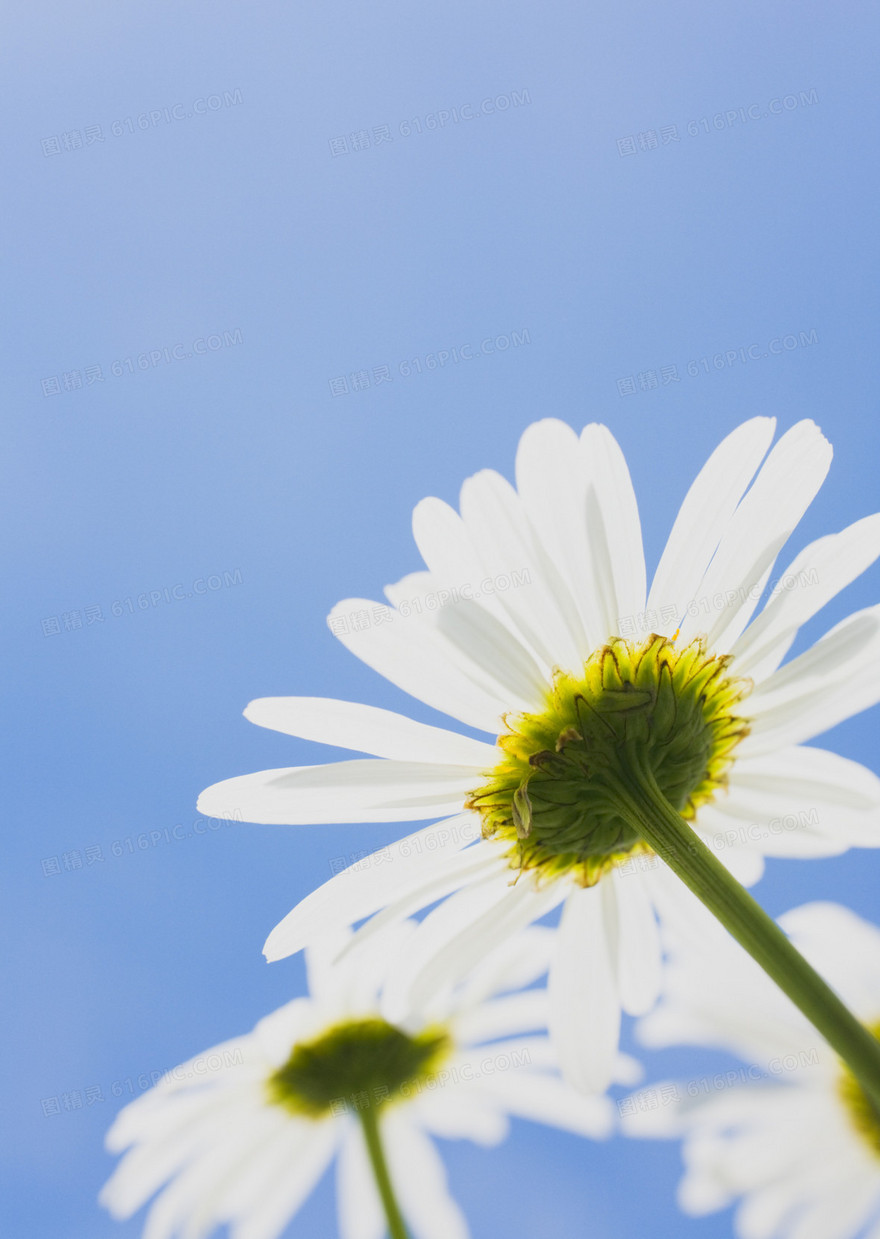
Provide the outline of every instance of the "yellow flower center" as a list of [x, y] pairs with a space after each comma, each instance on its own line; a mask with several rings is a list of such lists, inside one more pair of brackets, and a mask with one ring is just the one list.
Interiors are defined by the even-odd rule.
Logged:
[[268, 1079], [267, 1088], [269, 1102], [283, 1106], [295, 1114], [318, 1118], [352, 1109], [379, 1108], [398, 1097], [409, 1095], [434, 1074], [451, 1049], [451, 1041], [446, 1031], [436, 1026], [413, 1037], [378, 1017], [341, 1022], [313, 1040], [295, 1045], [286, 1063]]
[[466, 802], [483, 818], [483, 835], [508, 841], [511, 867], [535, 871], [546, 880], [571, 872], [583, 886], [593, 885], [608, 870], [634, 852], [649, 852], [627, 813], [626, 788], [632, 781], [633, 762], [648, 772], [673, 808], [688, 819], [725, 784], [736, 744], [748, 733], [748, 721], [737, 713], [738, 704], [751, 688], [751, 682], [726, 675], [730, 655], [710, 655], [702, 637], [677, 650], [673, 641], [654, 634], [639, 644], [617, 637], [588, 657], [580, 676], [556, 671], [543, 712], [504, 717], [508, 732], [497, 741], [505, 757]]

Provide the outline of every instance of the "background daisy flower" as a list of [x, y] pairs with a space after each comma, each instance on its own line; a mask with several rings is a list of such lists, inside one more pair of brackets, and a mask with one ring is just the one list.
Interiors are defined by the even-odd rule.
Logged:
[[[198, 800], [201, 812], [271, 824], [447, 818], [390, 849], [395, 863], [342, 873], [301, 902], [273, 931], [264, 948], [270, 960], [287, 956], [334, 927], [380, 913], [378, 924], [444, 900], [421, 924], [395, 985], [401, 1008], [466, 972], [487, 949], [563, 904], [550, 978], [551, 1030], [568, 1078], [587, 1090], [605, 1088], [617, 1046], [621, 1009], [640, 1015], [652, 1006], [660, 985], [661, 954], [655, 915], [682, 897], [681, 885], [652, 854], [619, 801], [637, 772], [744, 883], [760, 877], [764, 855], [821, 856], [880, 843], [880, 779], [853, 761], [801, 743], [880, 699], [880, 608], [869, 608], [845, 619], [806, 652], [780, 666], [800, 627], [880, 554], [880, 516], [871, 516], [807, 546], [788, 566], [753, 620], [779, 552], [821, 485], [832, 449], [812, 421], [799, 422], [771, 448], [774, 420], [760, 417], [740, 425], [712, 454], [685, 497], [648, 590], [637, 502], [621, 450], [606, 427], [591, 424], [579, 435], [555, 419], [535, 423], [521, 438], [516, 462], [517, 488], [487, 469], [464, 482], [459, 513], [438, 499], [425, 499], [414, 509], [413, 534], [427, 567], [388, 588], [384, 622], [354, 627], [346, 618], [376, 612], [377, 603], [352, 598], [336, 606], [328, 621], [349, 649], [387, 679], [427, 704], [495, 737], [491, 744], [365, 705], [315, 698], [268, 698], [252, 702], [244, 713], [258, 725], [373, 755], [367, 759], [261, 772], [214, 784]], [[486, 591], [486, 584], [516, 578], [521, 587]], [[798, 830], [776, 827], [794, 814]]]
[[[748, 1063], [748, 1070], [714, 1076], [716, 1087], [704, 1090], [700, 1081], [681, 1089], [678, 1103], [648, 1109], [635, 1106], [623, 1121], [629, 1135], [682, 1138], [686, 1171], [677, 1196], [686, 1213], [704, 1215], [738, 1202], [735, 1231], [745, 1239], [849, 1239], [864, 1232], [872, 1239], [880, 1233], [880, 1115], [837, 1056], [785, 996], [717, 926], [709, 924], [698, 934], [681, 935], [672, 950], [660, 1005], [638, 1026], [642, 1040], [653, 1047], [682, 1043], [728, 1049]], [[811, 903], [779, 919], [798, 946], [876, 1035], [880, 1034], [880, 931], [847, 909], [828, 903]]]
[[[368, 1141], [377, 1141], [405, 1222], [417, 1239], [465, 1239], [469, 1228], [447, 1188], [445, 1171], [431, 1137], [464, 1138], [490, 1146], [506, 1137], [510, 1116], [520, 1116], [598, 1139], [609, 1134], [612, 1104], [603, 1096], [586, 1097], [565, 1086], [555, 1069], [554, 1052], [544, 1032], [547, 993], [541, 987], [508, 992], [531, 984], [545, 972], [552, 947], [552, 931], [538, 927], [485, 958], [464, 986], [434, 997], [429, 1011], [412, 1009], [395, 1025], [382, 1018], [381, 992], [400, 948], [415, 927], [403, 921], [376, 935], [367, 948], [334, 963], [350, 935], [332, 934], [306, 952], [310, 995], [290, 1002], [258, 1023], [251, 1032], [221, 1044], [173, 1070], [119, 1114], [106, 1139], [111, 1152], [126, 1152], [99, 1199], [118, 1219], [130, 1216], [159, 1191], [147, 1217], [144, 1239], [205, 1236], [227, 1224], [234, 1239], [275, 1239], [336, 1157], [340, 1233], [344, 1239], [382, 1239], [387, 1224], [368, 1153]], [[620, 1082], [633, 1082], [638, 1065], [621, 1056], [616, 1070]]]

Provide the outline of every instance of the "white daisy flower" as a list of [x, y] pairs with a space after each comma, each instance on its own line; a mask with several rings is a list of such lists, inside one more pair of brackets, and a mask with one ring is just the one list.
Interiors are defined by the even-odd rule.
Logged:
[[[866, 1232], [868, 1239], [880, 1237], [880, 1113], [848, 1070], [802, 1015], [732, 940], [709, 926], [704, 935], [683, 940], [668, 966], [661, 1005], [640, 1023], [641, 1040], [654, 1047], [685, 1043], [721, 1047], [737, 1054], [749, 1067], [674, 1086], [668, 1084], [636, 1096], [631, 1102], [642, 1103], [656, 1094], [679, 1095], [678, 1104], [648, 1106], [635, 1103], [623, 1123], [629, 1135], [682, 1138], [686, 1172], [678, 1193], [683, 1211], [701, 1216], [738, 1202], [735, 1231], [744, 1239], [851, 1239]], [[793, 910], [779, 920], [798, 946], [875, 1035], [880, 1037], [880, 931], [837, 904], [816, 903]]]
[[209, 815], [283, 824], [447, 818], [392, 847], [393, 864], [343, 872], [302, 901], [272, 932], [264, 949], [271, 960], [290, 955], [334, 927], [378, 914], [380, 923], [444, 900], [422, 923], [396, 985], [402, 1007], [464, 972], [489, 948], [562, 903], [558, 943], [550, 974], [551, 1028], [567, 1078], [588, 1091], [605, 1088], [618, 1041], [621, 1008], [636, 1015], [649, 1010], [658, 992], [662, 962], [655, 914], [680, 898], [682, 888], [634, 829], [630, 785], [651, 786], [681, 829], [680, 813], [743, 883], [758, 880], [765, 856], [823, 856], [880, 843], [880, 781], [867, 768], [801, 742], [880, 700], [880, 607], [854, 613], [801, 655], [780, 666], [800, 627], [880, 554], [880, 516], [871, 516], [807, 546], [780, 575], [758, 617], [751, 621], [781, 549], [823, 482], [832, 450], [812, 421], [799, 422], [769, 450], [776, 422], [758, 417], [739, 426], [713, 453], [685, 496], [649, 590], [635, 495], [621, 450], [605, 426], [589, 425], [580, 436], [559, 420], [538, 421], [521, 438], [516, 463], [517, 489], [488, 469], [463, 483], [460, 514], [435, 497], [418, 503], [413, 520], [415, 540], [428, 568], [386, 589], [391, 609], [358, 598], [338, 604], [328, 621], [347, 648], [401, 689], [496, 739], [488, 743], [365, 705], [319, 698], [264, 698], [244, 711], [250, 721], [288, 734], [374, 755], [364, 760], [262, 772], [222, 781], [201, 794], [199, 809]]
[[[611, 1104], [605, 1096], [584, 1096], [568, 1088], [555, 1072], [553, 1051], [545, 1034], [546, 992], [543, 988], [506, 992], [532, 983], [547, 970], [553, 932], [539, 927], [487, 957], [464, 986], [433, 999], [430, 1009], [409, 1011], [405, 1020], [393, 1024], [382, 1016], [381, 990], [401, 945], [415, 926], [405, 921], [389, 927], [362, 950], [332, 963], [345, 945], [347, 933], [332, 935], [306, 952], [310, 996], [296, 999], [260, 1021], [250, 1033], [226, 1042], [176, 1068], [119, 1114], [106, 1139], [111, 1152], [128, 1150], [99, 1197], [116, 1218], [128, 1218], [159, 1191], [146, 1219], [144, 1239], [200, 1239], [226, 1224], [232, 1239], [276, 1239], [336, 1156], [341, 1239], [381, 1239], [390, 1224], [392, 1235], [405, 1234], [404, 1224], [417, 1239], [466, 1239], [469, 1228], [447, 1189], [445, 1169], [430, 1137], [463, 1138], [491, 1146], [505, 1138], [512, 1114], [595, 1138], [606, 1137], [611, 1127]], [[385, 1213], [373, 1173], [390, 1175], [391, 1197]], [[617, 1066], [620, 1082], [635, 1082], [638, 1066], [621, 1056]]]

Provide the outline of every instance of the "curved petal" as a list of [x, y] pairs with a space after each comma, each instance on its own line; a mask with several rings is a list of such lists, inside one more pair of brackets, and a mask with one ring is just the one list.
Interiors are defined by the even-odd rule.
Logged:
[[482, 667], [494, 680], [508, 688], [516, 699], [529, 701], [532, 709], [540, 709], [544, 702], [548, 685], [548, 672], [541, 669], [519, 640], [499, 621], [474, 601], [462, 600], [456, 605], [436, 612], [434, 621], [439, 631], [457, 648], [464, 651]]
[[461, 513], [469, 536], [480, 558], [487, 579], [500, 584], [500, 579], [527, 576], [520, 588], [495, 592], [495, 597], [541, 664], [545, 673], [555, 666], [571, 669], [579, 664], [583, 640], [581, 622], [570, 592], [536, 538], [514, 488], [493, 470], [484, 470], [465, 480], [461, 492]]
[[403, 895], [398, 895], [356, 929], [346, 950], [358, 949], [367, 940], [390, 925], [426, 908], [463, 887], [500, 877], [508, 872], [508, 862], [490, 840], [473, 845], [464, 855], [460, 867], [434, 865], [431, 877], [426, 875], [420, 884], [411, 886]]
[[295, 1148], [280, 1149], [272, 1179], [267, 1183], [257, 1206], [236, 1222], [232, 1229], [231, 1239], [277, 1239], [289, 1219], [295, 1214], [314, 1187], [332, 1158], [338, 1136], [338, 1126], [333, 1122], [312, 1123], [312, 1131], [306, 1143]]
[[741, 757], [752, 756], [809, 739], [880, 701], [880, 605], [852, 614], [831, 630], [811, 648], [776, 671], [747, 698], [746, 705], [750, 715], [751, 732], [742, 742], [738, 751]]
[[486, 1076], [481, 1079], [479, 1087], [497, 1097], [511, 1115], [549, 1125], [595, 1139], [603, 1139], [611, 1134], [613, 1122], [611, 1100], [602, 1094], [593, 1095], [576, 1092], [554, 1076], [519, 1069]]
[[729, 777], [728, 795], [700, 809], [696, 818], [700, 830], [713, 829], [716, 849], [748, 845], [769, 856], [833, 855], [853, 846], [880, 846], [880, 779], [861, 764], [825, 750], [801, 745], [753, 757], [744, 757], [736, 762]]
[[542, 890], [534, 890], [526, 881], [510, 886], [507, 874], [495, 880], [500, 897], [483, 911], [476, 919], [470, 920], [444, 941], [423, 964], [409, 991], [410, 1002], [415, 1007], [427, 1006], [433, 996], [445, 986], [459, 981], [485, 955], [557, 906], [565, 897], [565, 890], [561, 883], [553, 884]]
[[753, 484], [730, 519], [715, 554], [693, 597], [687, 600], [688, 614], [681, 622], [681, 640], [685, 644], [700, 632], [706, 633], [711, 649], [729, 650], [746, 625], [757, 604], [778, 553], [798, 523], [823, 482], [830, 464], [833, 449], [812, 421], [804, 420], [792, 427], [774, 446]]
[[383, 1239], [386, 1229], [384, 1214], [369, 1161], [360, 1125], [352, 1125], [340, 1145], [337, 1163], [337, 1202], [339, 1225], [341, 1239]]
[[519, 990], [530, 985], [546, 973], [555, 949], [556, 932], [546, 926], [534, 925], [504, 943], [474, 967], [468, 975], [458, 1000], [461, 1007], [467, 1009], [492, 995], [506, 991]]
[[449, 1193], [445, 1167], [431, 1140], [413, 1123], [399, 1113], [387, 1113], [383, 1126], [387, 1158], [392, 1179], [404, 1216], [416, 1239], [469, 1239], [469, 1231], [462, 1212]]
[[[510, 1124], [503, 1107], [496, 1099], [467, 1084], [461, 1087], [448, 1086], [421, 1093], [415, 1102], [414, 1111], [421, 1126], [431, 1134], [452, 1139], [467, 1139], [482, 1146], [489, 1147], [496, 1145], [508, 1136]], [[455, 1071], [459, 1060], [452, 1060], [449, 1070]]]
[[523, 506], [540, 542], [554, 563], [562, 579], [566, 581], [578, 610], [583, 628], [580, 638], [579, 655], [583, 659], [606, 640], [608, 634], [586, 566], [590, 563], [590, 534], [587, 521], [588, 470], [584, 468], [578, 436], [570, 426], [556, 419], [544, 419], [527, 427], [521, 437], [516, 458], [517, 487]]
[[688, 491], [674, 523], [652, 583], [647, 605], [651, 609], [673, 609], [676, 617], [657, 629], [662, 635], [671, 636], [689, 601], [693, 598], [734, 513], [770, 445], [776, 425], [774, 418], [756, 417], [739, 426], [721, 442], [708, 459]]
[[[463, 520], [457, 511], [439, 498], [429, 497], [420, 501], [414, 509], [412, 526], [414, 538], [419, 551], [429, 570], [431, 577], [446, 587], [454, 588], [461, 597], [471, 597], [480, 590], [484, 573], [484, 568]], [[489, 594], [479, 600], [498, 617], [504, 613], [495, 595]]]
[[570, 1084], [585, 1093], [604, 1092], [613, 1077], [620, 1030], [620, 1003], [607, 933], [604, 903], [612, 884], [601, 881], [596, 887], [572, 890], [565, 903], [560, 923], [556, 957], [552, 963], [548, 983], [551, 1017], [550, 1035], [558, 1053], [563, 1074]]
[[608, 428], [599, 424], [589, 424], [580, 436], [581, 457], [588, 479], [586, 514], [589, 532], [590, 564], [585, 566], [596, 594], [604, 627], [602, 642], [618, 632], [621, 618], [631, 617], [645, 610], [646, 574], [638, 507], [629, 472], [622, 451]]
[[331, 630], [354, 655], [390, 682], [424, 703], [478, 729], [497, 735], [502, 729], [502, 714], [511, 709], [529, 710], [529, 703], [512, 701], [499, 686], [489, 684], [481, 669], [447, 641], [435, 626], [426, 622], [423, 615], [404, 617], [395, 610], [392, 622], [351, 629], [352, 617], [364, 613], [368, 616], [378, 604], [362, 599], [346, 599], [335, 606], [327, 619]]
[[434, 824], [384, 849], [372, 858], [375, 863], [347, 868], [310, 893], [273, 929], [263, 949], [269, 960], [280, 959], [301, 949], [323, 933], [354, 923], [430, 881], [446, 875], [452, 883], [466, 882], [471, 865], [484, 862], [485, 852], [474, 858], [461, 850], [479, 836], [479, 824], [469, 814]]
[[399, 761], [446, 765], [470, 765], [482, 771], [498, 762], [498, 751], [494, 746], [444, 729], [416, 722], [402, 715], [372, 706], [326, 698], [304, 697], [267, 697], [253, 700], [244, 711], [245, 717], [255, 724], [304, 739]]
[[237, 820], [280, 825], [408, 821], [438, 817], [460, 811], [474, 784], [474, 768], [377, 759], [362, 759], [315, 766], [272, 769], [225, 780], [204, 790], [197, 803], [198, 810], [210, 817], [233, 817]]
[[[230, 1222], [233, 1233], [249, 1234], [251, 1218], [260, 1213], [267, 1198], [289, 1179], [289, 1167], [300, 1165], [308, 1147], [314, 1143], [317, 1124], [303, 1123], [280, 1126], [273, 1132], [267, 1131], [259, 1145], [253, 1145], [226, 1173], [211, 1202], [212, 1211], [217, 1220]], [[301, 1185], [302, 1195], [293, 1202], [293, 1208], [279, 1219], [272, 1238], [281, 1230], [310, 1190], [311, 1181]], [[318, 1162], [317, 1173], [322, 1171], [332, 1155], [332, 1145]]]
[[866, 570], [880, 554], [880, 513], [857, 521], [839, 533], [821, 538], [806, 547], [780, 575], [777, 585], [762, 612], [738, 639], [731, 650], [736, 660], [735, 672], [760, 682], [777, 668], [793, 642], [799, 628], [839, 592]]
[[[99, 1194], [99, 1202], [117, 1218], [130, 1217], [168, 1180], [184, 1169], [218, 1127], [228, 1122], [230, 1113], [229, 1097], [216, 1089], [209, 1092], [172, 1101], [165, 1099], [162, 1108], [152, 1107], [154, 1120], [146, 1130], [142, 1123], [136, 1133], [129, 1122], [130, 1140], [139, 1141], [123, 1158]], [[254, 1124], [253, 1107], [246, 1101], [232, 1110], [242, 1129]], [[119, 1141], [107, 1141], [112, 1152], [119, 1148]], [[129, 1119], [125, 1109], [117, 1119], [114, 1131], [122, 1119]], [[144, 1111], [141, 1106], [138, 1113], [143, 1118]], [[262, 1116], [257, 1115], [257, 1122], [262, 1122]]]
[[658, 997], [661, 981], [661, 952], [658, 928], [650, 898], [638, 872], [629, 873], [618, 868], [613, 871], [611, 877], [617, 888], [618, 923], [617, 970], [621, 1006], [631, 1015], [641, 1015], [651, 1008]]
[[[410, 939], [398, 965], [388, 979], [383, 995], [383, 1011], [390, 1022], [402, 1023], [412, 1018], [414, 1013], [422, 1020], [426, 1013], [417, 1009], [413, 994], [417, 987], [422, 987], [425, 970], [434, 958], [447, 947], [448, 943], [467, 933], [486, 915], [510, 897], [509, 872], [505, 869], [473, 881], [444, 900], [420, 922], [417, 930]], [[428, 1000], [437, 1002], [440, 994], [428, 988]], [[455, 978], [454, 958], [452, 964], [450, 981]]]
[[523, 991], [481, 1003], [470, 1010], [466, 1010], [455, 1019], [455, 1039], [461, 1044], [478, 1043], [531, 1030], [546, 1029], [548, 1010], [546, 989], [542, 987]]

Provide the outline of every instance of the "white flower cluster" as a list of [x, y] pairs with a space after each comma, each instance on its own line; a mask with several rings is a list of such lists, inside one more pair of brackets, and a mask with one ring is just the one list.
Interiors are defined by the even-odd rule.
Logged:
[[[257, 725], [364, 754], [365, 758], [244, 775], [213, 785], [199, 799], [203, 814], [273, 824], [429, 821], [375, 859], [344, 869], [303, 899], [269, 935], [264, 952], [273, 961], [305, 949], [312, 995], [289, 1003], [237, 1041], [244, 1065], [206, 1079], [167, 1079], [122, 1112], [109, 1135], [112, 1150], [128, 1150], [101, 1197], [115, 1215], [128, 1217], [155, 1193], [145, 1239], [201, 1236], [226, 1223], [234, 1239], [276, 1239], [332, 1157], [338, 1155], [340, 1230], [345, 1239], [380, 1239], [383, 1232], [452, 1239], [468, 1234], [430, 1135], [497, 1143], [516, 1114], [599, 1139], [613, 1128], [608, 1084], [637, 1081], [639, 1069], [618, 1050], [622, 1011], [637, 1017], [646, 1043], [716, 1045], [740, 1054], [748, 1066], [705, 1091], [666, 1081], [618, 1106], [624, 1131], [683, 1139], [687, 1169], [679, 1200], [686, 1211], [707, 1212], [741, 1200], [736, 1223], [743, 1239], [850, 1239], [866, 1226], [880, 1239], [880, 1112], [826, 1042], [633, 830], [616, 789], [632, 764], [741, 884], [761, 878], [765, 857], [823, 857], [880, 844], [880, 780], [864, 766], [804, 742], [880, 700], [880, 607], [854, 613], [786, 663], [799, 629], [880, 555], [880, 515], [808, 544], [780, 571], [776, 558], [826, 477], [832, 449], [812, 421], [798, 422], [772, 446], [775, 421], [758, 417], [736, 428], [713, 452], [686, 494], [649, 586], [635, 495], [621, 450], [607, 428], [538, 421], [518, 445], [515, 486], [488, 469], [464, 482], [459, 511], [432, 497], [415, 507], [412, 532], [426, 566], [384, 590], [396, 622], [351, 628], [334, 618], [377, 608], [375, 600], [346, 599], [330, 614], [330, 627], [351, 652], [397, 687], [487, 739], [431, 726], [376, 707], [322, 698], [262, 698], [244, 712]], [[841, 908], [817, 903], [782, 918], [785, 932], [875, 1036], [880, 1028], [880, 932]], [[417, 601], [451, 596], [455, 584], [515, 573], [529, 585], [432, 606]], [[651, 633], [624, 634], [619, 617], [649, 616]], [[809, 581], [809, 588], [767, 588], [770, 581]], [[559, 908], [557, 929], [533, 924]]]

